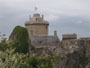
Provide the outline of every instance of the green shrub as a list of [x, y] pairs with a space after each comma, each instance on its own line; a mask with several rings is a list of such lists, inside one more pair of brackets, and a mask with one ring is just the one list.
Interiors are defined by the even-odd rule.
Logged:
[[[14, 45], [13, 45], [15, 49], [15, 51], [21, 53], [25, 53], [25, 54], [29, 52], [29, 48], [28, 39], [28, 33], [26, 28], [20, 26], [16, 26], [11, 34], [9, 39], [13, 40], [14, 41]], [[14, 37], [16, 38], [13, 38]]]
[[80, 57], [80, 65], [81, 63], [84, 68], [88, 63], [89, 62], [88, 57], [87, 57], [84, 55]]
[[15, 49], [10, 48], [12, 49], [8, 49], [4, 51], [0, 51], [0, 67], [3, 68], [53, 68], [53, 64], [51, 63], [54, 63], [50, 60], [53, 60], [49, 58], [45, 58], [31, 57], [30, 55], [26, 54], [15, 53], [14, 50]]

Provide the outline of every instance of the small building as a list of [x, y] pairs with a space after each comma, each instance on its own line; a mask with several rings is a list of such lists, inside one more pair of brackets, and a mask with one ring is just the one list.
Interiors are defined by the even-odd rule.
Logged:
[[77, 39], [77, 34], [73, 33], [75, 34], [63, 34], [63, 36], [62, 40], [68, 40], [73, 39]]
[[78, 48], [78, 43], [77, 34], [73, 33], [75, 34], [63, 34], [62, 43], [62, 47], [66, 50], [68, 51], [69, 50], [73, 51], [74, 50]]
[[74, 32], [74, 34], [63, 34], [62, 42], [62, 46], [65, 48], [70, 47], [68, 46], [73, 45], [77, 43], [77, 36]]

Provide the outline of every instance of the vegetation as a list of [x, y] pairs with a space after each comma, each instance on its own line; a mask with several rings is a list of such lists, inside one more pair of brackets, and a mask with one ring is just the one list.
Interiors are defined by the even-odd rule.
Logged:
[[10, 49], [12, 50], [7, 50], [4, 52], [0, 51], [0, 67], [3, 68], [53, 68], [53, 66], [51, 60], [52, 59], [44, 58], [39, 58], [41, 59], [34, 57], [32, 57], [27, 54], [27, 55], [24, 54], [14, 53], [14, 49]]
[[15, 48], [13, 47], [14, 43], [13, 41], [9, 41], [8, 43], [4, 43], [0, 44], [0, 67], [3, 68], [53, 68], [53, 60], [52, 62], [53, 58], [50, 57], [50, 56], [46, 58], [42, 58], [30, 56], [27, 52], [27, 54], [16, 52]]
[[80, 57], [80, 64], [85, 68], [85, 67], [89, 62], [88, 57], [87, 57], [84, 55]]
[[[30, 56], [28, 52], [29, 52], [29, 51], [28, 47], [29, 49], [28, 38], [28, 33], [26, 29], [26, 28], [18, 26], [16, 26], [13, 31], [12, 34], [11, 34], [9, 39], [11, 39], [7, 42], [0, 43], [0, 68], [54, 68], [54, 67], [56, 63], [54, 62], [58, 61], [56, 60], [61, 61], [61, 57], [59, 56], [52, 56], [48, 55], [48, 57], [44, 58]], [[80, 60], [80, 64], [85, 68], [85, 66], [89, 63], [88, 56], [87, 58], [84, 54], [83, 56], [81, 56], [79, 60]], [[63, 68], [64, 68], [64, 66], [60, 67]]]
[[13, 47], [14, 47], [16, 52], [23, 53], [28, 53], [29, 51], [28, 47], [29, 49], [28, 39], [28, 33], [26, 28], [20, 26], [16, 26], [13, 31], [12, 34], [11, 34], [9, 39], [14, 41]]
[[[22, 27], [18, 26], [16, 27], [15, 28], [12, 33], [10, 37], [10, 40], [8, 42], [4, 43], [0, 43], [0, 68], [53, 68], [54, 66], [53, 65], [54, 61], [51, 60], [55, 59], [51, 56], [50, 56], [46, 58], [34, 57], [29, 55], [28, 52], [28, 47], [29, 49], [28, 44], [28, 34], [26, 29]], [[14, 37], [16, 38], [13, 38]]]

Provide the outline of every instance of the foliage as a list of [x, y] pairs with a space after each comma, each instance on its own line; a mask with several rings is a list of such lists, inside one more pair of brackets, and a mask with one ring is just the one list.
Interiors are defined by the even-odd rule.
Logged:
[[53, 68], [53, 66], [50, 58], [43, 58], [31, 57], [30, 55], [26, 54], [15, 53], [14, 50], [15, 49], [10, 49], [12, 48], [8, 49], [5, 51], [0, 51], [0, 67], [3, 68]]
[[39, 63], [40, 61], [39, 68], [53, 68], [53, 64], [52, 59], [46, 58], [42, 59], [40, 59]]
[[[29, 64], [25, 62], [23, 59], [24, 57], [26, 57], [27, 55], [24, 55], [24, 54], [14, 53], [14, 49], [11, 49], [9, 50], [8, 48], [6, 51], [3, 52], [3, 51], [0, 51], [0, 66], [1, 68], [25, 68], [26, 66], [28, 68], [30, 67]], [[24, 61], [24, 62], [23, 61]]]
[[53, 56], [49, 56], [45, 58], [46, 57], [43, 58], [30, 56], [28, 53], [29, 48], [28, 45], [29, 47], [28, 42], [28, 34], [26, 28], [25, 28], [18, 26], [16, 27], [15, 28], [12, 33], [10, 37], [12, 40], [7, 41], [9, 42], [4, 43], [0, 43], [0, 68], [53, 68], [54, 67], [55, 59], [57, 59], [57, 57]]
[[27, 54], [15, 52], [15, 50], [13, 46], [14, 42], [13, 44], [13, 41], [9, 41], [7, 44], [6, 42], [4, 46], [4, 44], [0, 45], [0, 67], [3, 68], [53, 68], [53, 63], [55, 62], [51, 60], [55, 59], [50, 56], [46, 58], [35, 57], [31, 56], [27, 53]]
[[0, 50], [4, 51], [8, 48], [7, 45], [8, 44], [1, 44], [0, 46]]
[[89, 62], [88, 57], [87, 57], [84, 55], [80, 57], [80, 65], [81, 63], [84, 68], [88, 63]]
[[13, 31], [11, 35], [10, 36], [10, 40], [11, 38], [14, 42], [14, 45], [13, 45], [15, 49], [16, 52], [23, 53], [28, 53], [29, 51], [28, 47], [29, 49], [28, 39], [28, 33], [26, 28], [20, 26], [16, 26]]

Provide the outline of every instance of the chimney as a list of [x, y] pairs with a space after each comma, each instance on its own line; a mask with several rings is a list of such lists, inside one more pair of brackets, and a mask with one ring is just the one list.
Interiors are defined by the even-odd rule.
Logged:
[[58, 40], [57, 31], [54, 31], [54, 35], [56, 38], [56, 43], [58, 43]]
[[57, 36], [57, 31], [54, 31], [54, 36]]
[[42, 19], [44, 19], [44, 15], [42, 15]]

